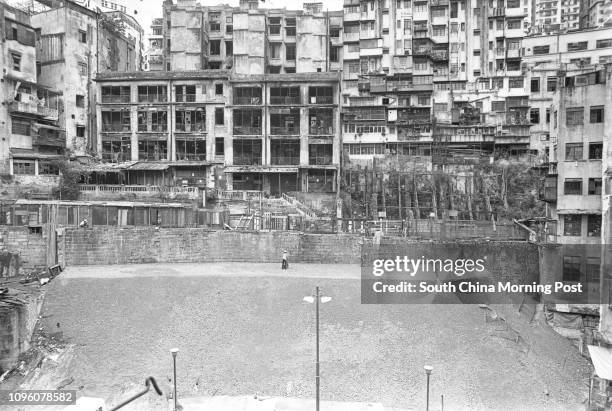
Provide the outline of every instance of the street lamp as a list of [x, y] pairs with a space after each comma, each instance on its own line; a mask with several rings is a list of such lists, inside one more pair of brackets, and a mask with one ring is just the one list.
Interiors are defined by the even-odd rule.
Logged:
[[429, 411], [429, 392], [430, 380], [430, 376], [433, 370], [433, 367], [428, 365], [424, 366], [424, 367], [427, 377], [427, 387], [426, 406], [426, 411]]
[[172, 348], [170, 351], [172, 355], [173, 359], [173, 371], [174, 391], [173, 395], [174, 401], [174, 411], [178, 411], [177, 395], [176, 366], [176, 360], [177, 354], [180, 350], [177, 348]]
[[307, 296], [302, 299], [309, 304], [315, 303], [316, 317], [316, 363], [315, 372], [316, 394], [316, 411], [319, 411], [320, 407], [320, 382], [319, 359], [319, 302], [324, 303], [331, 301], [331, 297], [324, 296], [320, 296], [320, 291], [318, 285], [315, 290], [315, 296]]

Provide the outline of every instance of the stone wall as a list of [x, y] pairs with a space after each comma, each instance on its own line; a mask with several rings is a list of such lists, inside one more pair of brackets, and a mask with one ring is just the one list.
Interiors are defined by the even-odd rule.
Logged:
[[[50, 245], [55, 243], [54, 239], [54, 229], [48, 226], [35, 228], [19, 226], [0, 226], [0, 235], [2, 246], [4, 250], [18, 255], [20, 267], [26, 270], [33, 270], [43, 268], [53, 264], [54, 260], [54, 250], [50, 249]], [[49, 232], [53, 234], [50, 238]]]
[[81, 229], [64, 229], [63, 239], [58, 241], [58, 253], [61, 262], [67, 265], [86, 265], [173, 262], [258, 262], [262, 263], [279, 262], [284, 248], [288, 251], [292, 263], [360, 263], [361, 237], [352, 235], [310, 234], [291, 232], [255, 232], [213, 231], [201, 228], [177, 228], [129, 227], [123, 228], [98, 226], [93, 228]]

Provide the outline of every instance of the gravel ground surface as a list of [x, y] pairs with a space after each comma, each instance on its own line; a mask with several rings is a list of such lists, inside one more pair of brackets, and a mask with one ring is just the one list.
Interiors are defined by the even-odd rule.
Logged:
[[45, 326], [56, 329], [59, 323], [65, 339], [76, 346], [73, 387], [82, 387], [79, 394], [113, 398], [152, 375], [162, 382], [164, 391], [169, 391], [172, 364], [169, 348], [180, 347], [177, 364], [179, 395], [264, 395], [302, 397], [314, 397], [314, 307], [301, 301], [317, 284], [334, 300], [321, 306], [321, 390], [323, 399], [341, 401], [372, 401], [391, 406], [424, 409], [426, 379], [423, 366], [430, 363], [434, 368], [431, 380], [432, 411], [440, 409], [440, 396], [444, 395], [444, 410], [553, 410], [580, 409], [587, 395], [589, 365], [567, 341], [539, 323], [528, 324], [510, 306], [495, 307], [521, 336], [521, 343], [505, 338], [484, 320], [484, 310], [475, 305], [360, 305], [360, 282], [354, 279], [360, 268], [346, 268], [350, 273], [333, 278], [340, 267], [319, 265], [292, 266], [286, 276], [277, 276], [280, 270], [276, 265], [256, 265], [214, 264], [193, 266], [171, 265], [173, 271], [150, 266], [72, 267], [49, 285], [43, 312]]

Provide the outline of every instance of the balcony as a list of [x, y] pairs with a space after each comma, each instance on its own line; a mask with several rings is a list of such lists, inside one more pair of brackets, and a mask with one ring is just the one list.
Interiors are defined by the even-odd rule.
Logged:
[[163, 102], [167, 102], [167, 95], [165, 94], [158, 94], [160, 95], [152, 94], [139, 94], [138, 97], [138, 102], [143, 103], [143, 102], [154, 103]]
[[185, 197], [190, 200], [197, 200], [199, 197], [199, 191], [198, 187], [166, 186], [125, 185], [108, 185], [78, 184], [78, 190], [84, 200], [109, 199], [120, 199], [126, 194], [134, 195], [137, 198], [158, 197], [162, 195], [172, 199], [179, 197]]
[[110, 124], [104, 124], [103, 123], [101, 132], [130, 132], [130, 125], [128, 124], [112, 123]]
[[309, 165], [332, 165], [333, 163], [333, 158], [330, 156], [325, 156], [321, 157], [310, 157], [309, 160]]
[[130, 95], [128, 94], [124, 94], [122, 95], [102, 95], [102, 100], [101, 98], [102, 103], [129, 103], [130, 101]]
[[262, 134], [262, 130], [261, 126], [256, 127], [254, 126], [234, 126], [233, 129], [233, 135], [260, 135]]
[[270, 126], [270, 134], [273, 135], [299, 135], [300, 131], [299, 126], [295, 125], [297, 126], [292, 127], [276, 126]]
[[299, 165], [299, 156], [272, 156], [271, 159], [271, 165]]
[[261, 105], [261, 97], [234, 97], [233, 100], [234, 105]]
[[62, 148], [66, 148], [65, 138], [58, 136], [44, 136], [38, 135], [40, 136], [33, 136], [32, 146], [42, 146]]
[[432, 50], [431, 52], [431, 56], [434, 61], [447, 61], [448, 59], [448, 51], [446, 50]]
[[309, 99], [309, 104], [333, 104], [333, 96], [310, 96]]
[[270, 104], [273, 105], [291, 105], [300, 104], [301, 100], [300, 96], [270, 96]]
[[235, 155], [233, 159], [233, 165], [261, 165], [262, 163], [261, 157], [246, 156], [236, 155], [238, 156]]
[[58, 119], [58, 110], [44, 106], [39, 104], [22, 102], [18, 101], [12, 101], [9, 107], [9, 111], [12, 112], [31, 114], [41, 116], [49, 119], [56, 120]]
[[346, 12], [345, 11], [343, 20], [344, 22], [353, 21], [360, 21], [361, 19], [361, 13], [359, 12]]
[[196, 100], [196, 95], [194, 94], [177, 94], [176, 97], [176, 102], [195, 102]]
[[348, 33], [346, 32], [343, 34], [344, 42], [355, 42], [359, 41], [360, 37], [360, 36], [359, 32], [354, 32]]

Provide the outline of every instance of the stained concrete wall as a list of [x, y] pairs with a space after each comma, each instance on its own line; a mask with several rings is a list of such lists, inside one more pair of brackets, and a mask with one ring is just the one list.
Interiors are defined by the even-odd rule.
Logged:
[[62, 240], [58, 240], [58, 250], [60, 257], [66, 265], [85, 265], [172, 262], [257, 262], [264, 263], [279, 262], [283, 249], [287, 250], [293, 263], [360, 263], [361, 237], [351, 235], [307, 234], [288, 232], [247, 232], [213, 231], [199, 228], [185, 229], [159, 229], [143, 227], [118, 228], [96, 227], [85, 229], [66, 229]]
[[[19, 356], [30, 348], [30, 342], [42, 305], [44, 299], [43, 294], [29, 294], [17, 293], [12, 290], [8, 297], [3, 299], [0, 305], [0, 375], [15, 366]], [[21, 301], [11, 298], [13, 296], [17, 297]]]

